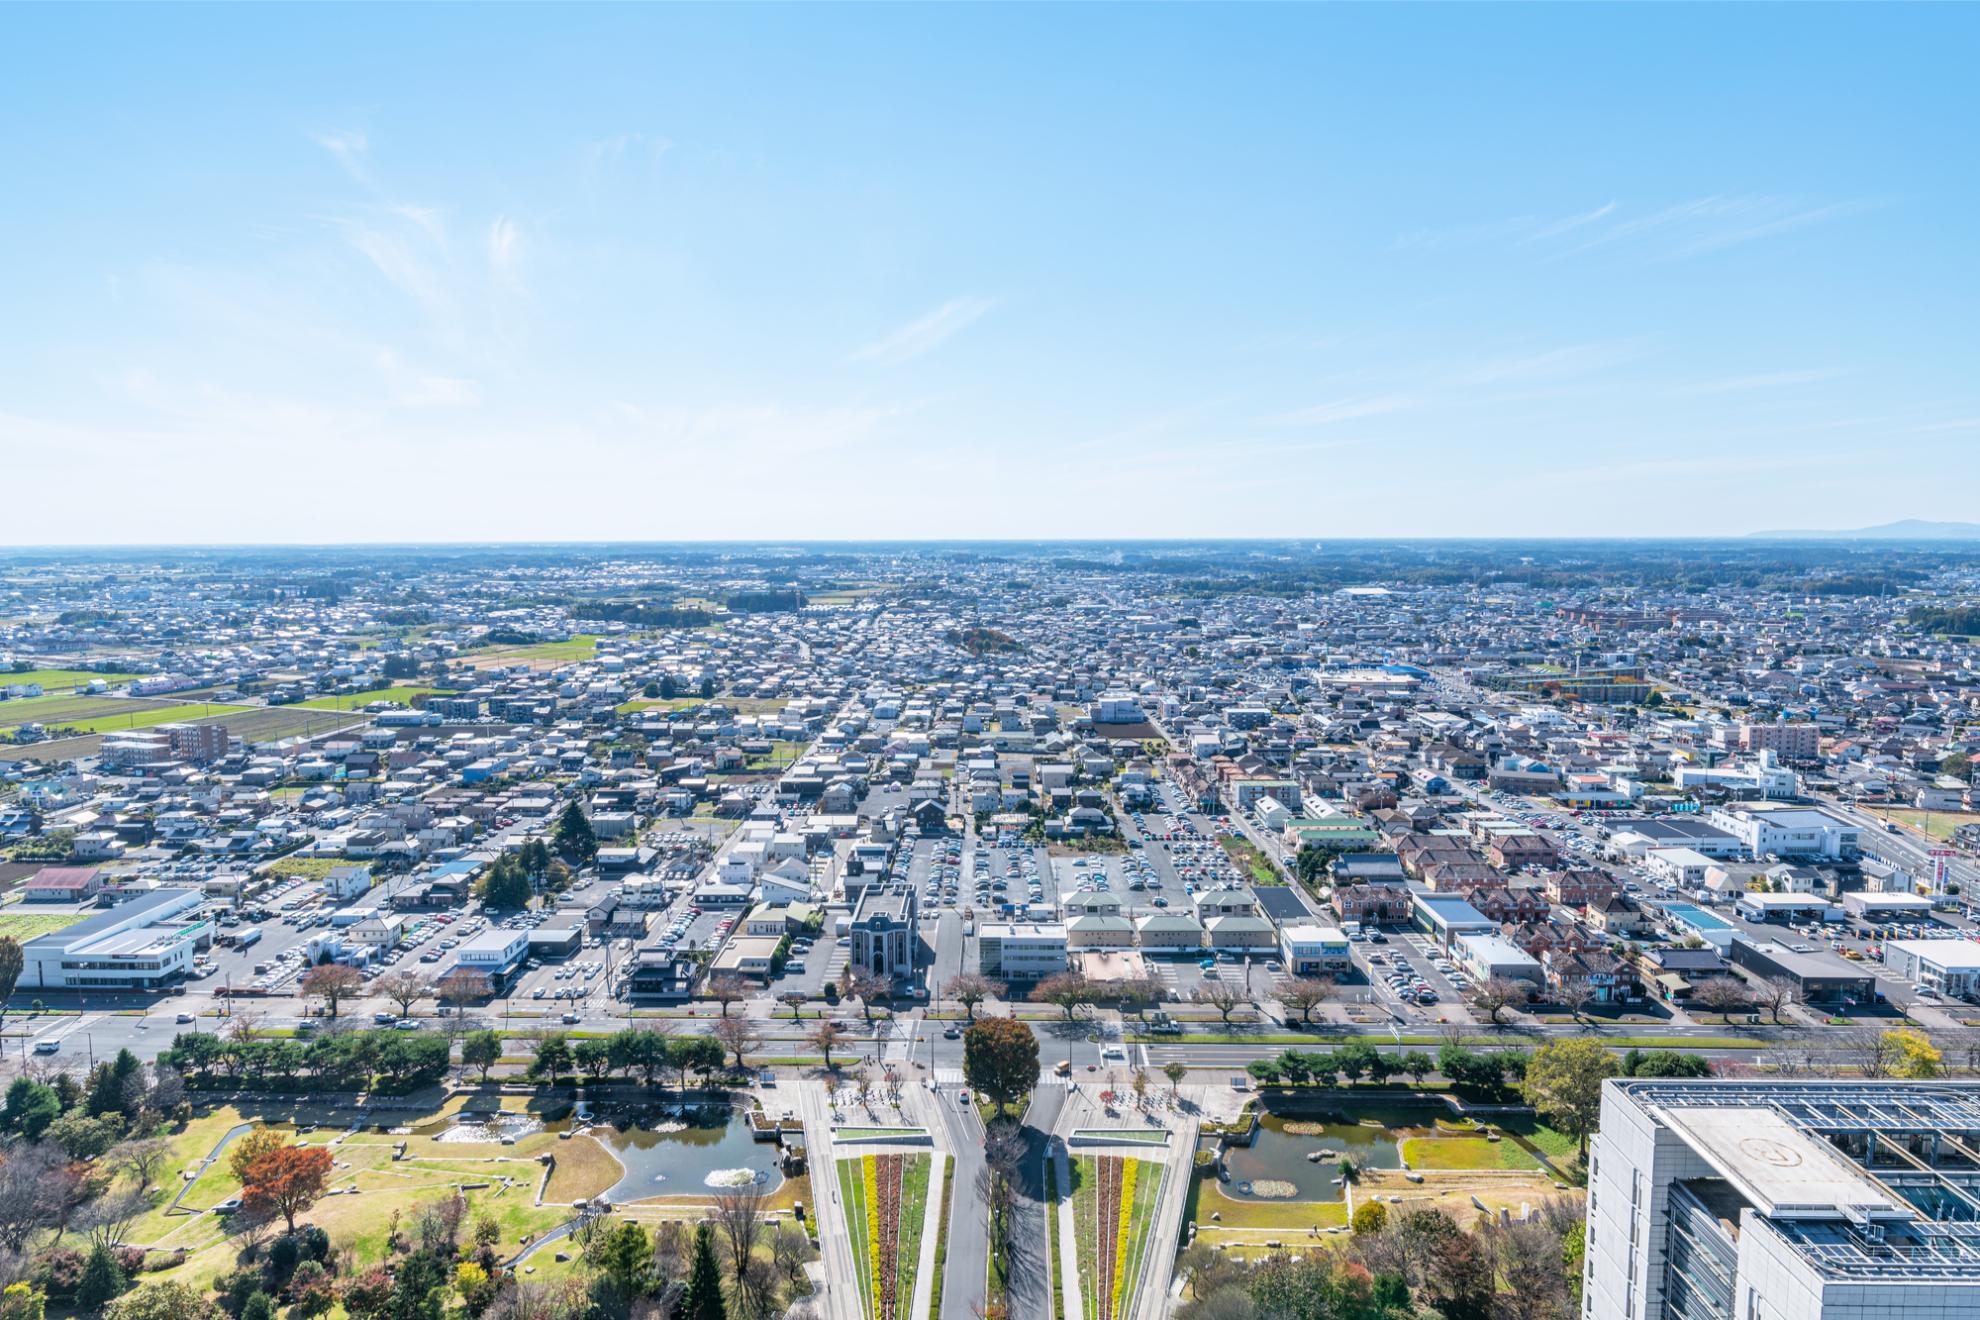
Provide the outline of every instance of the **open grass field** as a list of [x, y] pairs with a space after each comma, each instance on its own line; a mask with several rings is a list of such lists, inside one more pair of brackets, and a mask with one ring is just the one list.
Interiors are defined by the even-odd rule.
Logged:
[[1980, 820], [1980, 813], [1945, 811], [1925, 811], [1913, 809], [1875, 808], [1872, 813], [1939, 842], [1949, 842], [1960, 825]]
[[1306, 1201], [1262, 1201], [1227, 1197], [1214, 1175], [1206, 1173], [1197, 1177], [1185, 1207], [1185, 1221], [1195, 1223], [1200, 1233], [1240, 1234], [1265, 1231], [1306, 1234], [1309, 1230], [1343, 1226], [1349, 1221], [1345, 1202]]
[[76, 690], [98, 680], [113, 685], [130, 682], [143, 676], [129, 673], [100, 673], [95, 671], [55, 669], [36, 669], [28, 671], [0, 673], [0, 686], [17, 683], [40, 684], [49, 695]]
[[1530, 1170], [1539, 1168], [1539, 1162], [1516, 1142], [1509, 1140], [1492, 1142], [1480, 1137], [1453, 1137], [1449, 1138], [1409, 1138], [1402, 1142], [1401, 1153], [1411, 1169], [1419, 1171], [1434, 1170]]
[[498, 646], [466, 653], [461, 659], [475, 668], [526, 666], [532, 669], [546, 669], [589, 660], [596, 656], [598, 639], [596, 635], [580, 634], [566, 641], [533, 644], [524, 646]]
[[33, 722], [53, 726], [186, 704], [183, 697], [155, 698], [127, 698], [103, 695], [78, 695], [70, 694], [0, 701], [0, 729], [9, 729]]
[[[329, 1147], [336, 1162], [332, 1182], [337, 1193], [326, 1197], [303, 1217], [327, 1230], [336, 1248], [351, 1250], [359, 1267], [383, 1259], [387, 1229], [396, 1211], [409, 1224], [419, 1206], [462, 1190], [473, 1213], [488, 1212], [501, 1228], [500, 1250], [505, 1256], [569, 1217], [569, 1204], [536, 1200], [543, 1169], [536, 1156], [553, 1152], [562, 1161], [572, 1143], [542, 1132], [511, 1145], [436, 1142], [431, 1135], [349, 1128], [347, 1121], [311, 1111], [254, 1116], [229, 1105], [201, 1113], [182, 1131], [169, 1135], [173, 1156], [151, 1197], [153, 1207], [137, 1220], [125, 1240], [157, 1248], [183, 1247], [191, 1254], [182, 1266], [146, 1276], [204, 1284], [233, 1268], [238, 1253], [221, 1218], [204, 1212], [239, 1190], [223, 1156], [189, 1185], [178, 1213], [167, 1210], [171, 1198], [229, 1131], [244, 1122], [265, 1120], [289, 1132], [297, 1142]], [[460, 1097], [436, 1111], [439, 1116], [459, 1111]], [[393, 1158], [403, 1141], [405, 1157]]]
[[441, 690], [429, 686], [402, 685], [358, 693], [316, 697], [295, 704], [300, 708], [348, 712], [362, 710], [373, 702], [387, 701], [412, 708], [416, 698], [433, 694]]
[[10, 937], [22, 942], [65, 929], [82, 921], [87, 914], [77, 913], [26, 913], [10, 912], [0, 916], [0, 937]]
[[318, 882], [325, 878], [331, 870], [353, 864], [348, 861], [337, 858], [305, 857], [287, 857], [272, 863], [268, 869], [270, 874], [287, 877], [300, 877]]
[[[57, 720], [43, 717], [36, 722], [72, 730], [79, 734], [105, 734], [149, 727], [163, 723], [188, 722], [254, 710], [253, 707], [200, 703], [122, 701], [109, 704], [109, 710], [86, 718], [66, 717]], [[11, 717], [13, 712], [0, 711], [0, 716]]]

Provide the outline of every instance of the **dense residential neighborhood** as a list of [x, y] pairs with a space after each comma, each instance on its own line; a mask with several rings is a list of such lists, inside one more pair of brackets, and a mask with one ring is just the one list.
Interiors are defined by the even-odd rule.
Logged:
[[[1980, 678], [1967, 628], [1980, 562], [1965, 551], [1750, 547], [1707, 553], [1561, 545], [1448, 549], [1227, 543], [1186, 547], [922, 546], [701, 550], [97, 554], [0, 570], [0, 974], [12, 963], [8, 1112], [132, 1071], [116, 1138], [181, 1108], [177, 1130], [282, 1119], [297, 1133], [379, 1130], [430, 1188], [517, 1187], [477, 1247], [439, 1250], [469, 1311], [595, 1266], [611, 1223], [674, 1239], [681, 1263], [640, 1274], [643, 1304], [684, 1312], [696, 1219], [714, 1214], [790, 1236], [787, 1278], [756, 1277], [747, 1251], [723, 1267], [735, 1310], [828, 1316], [1213, 1314], [1221, 1290], [1267, 1287], [1239, 1262], [1342, 1232], [1353, 1248], [1280, 1258], [1286, 1286], [1321, 1287], [1355, 1260], [1403, 1305], [1459, 1305], [1458, 1282], [1392, 1263], [1404, 1236], [1471, 1222], [1494, 1252], [1578, 1234], [1603, 1076], [1924, 1085], [1980, 1066], [1980, 947], [1973, 886]], [[192, 1148], [171, 1208], [137, 1204], [102, 1242], [138, 1252], [119, 1282], [225, 1291], [235, 1202], [209, 1187], [213, 1150]], [[1694, 1143], [1730, 1183], [1684, 1196], [1759, 1199], [1715, 1128]], [[1540, 1316], [1621, 1294], [1596, 1255]], [[294, 1282], [261, 1275], [249, 1293], [316, 1315]], [[1964, 1187], [1960, 1143], [1907, 1161]], [[363, 1287], [323, 1270], [322, 1299], [364, 1315]], [[68, 1300], [42, 1249], [12, 1276]]]

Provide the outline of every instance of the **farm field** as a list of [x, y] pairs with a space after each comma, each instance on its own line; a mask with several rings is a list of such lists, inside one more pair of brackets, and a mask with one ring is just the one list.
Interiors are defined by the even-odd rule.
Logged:
[[70, 694], [0, 701], [0, 729], [9, 729], [32, 723], [56, 726], [74, 722], [185, 704], [183, 697], [155, 698], [124, 698], [102, 695], [76, 695]]
[[526, 665], [534, 669], [554, 668], [563, 665], [590, 660], [596, 655], [598, 639], [597, 635], [581, 634], [566, 641], [542, 643], [520, 646], [498, 646], [466, 654], [462, 658], [473, 668]]
[[49, 696], [83, 687], [92, 681], [101, 680], [112, 685], [130, 682], [144, 676], [125, 673], [102, 673], [86, 670], [38, 669], [24, 672], [11, 672], [0, 675], [0, 684], [25, 683], [39, 683]]
[[1948, 811], [1926, 811], [1911, 809], [1874, 808], [1872, 813], [1925, 835], [1936, 842], [1950, 842], [1958, 826], [1980, 820], [1980, 813]]
[[296, 706], [248, 707], [208, 722], [224, 723], [231, 734], [249, 743], [267, 742], [300, 735], [320, 735], [365, 722], [365, 716], [353, 713], [313, 709]]
[[315, 697], [295, 704], [302, 708], [348, 712], [362, 710], [371, 703], [380, 701], [393, 702], [409, 707], [414, 706], [416, 698], [431, 695], [442, 690], [433, 687], [417, 685], [403, 685], [357, 693]]
[[254, 707], [219, 705], [212, 703], [193, 704], [170, 702], [155, 704], [147, 702], [121, 701], [111, 705], [108, 712], [84, 718], [65, 717], [58, 721], [44, 717], [36, 721], [55, 727], [73, 730], [78, 734], [105, 734], [149, 727], [163, 723], [190, 722], [259, 709]]

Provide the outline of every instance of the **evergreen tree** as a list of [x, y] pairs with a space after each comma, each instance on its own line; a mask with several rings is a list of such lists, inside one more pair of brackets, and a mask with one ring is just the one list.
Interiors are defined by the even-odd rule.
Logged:
[[90, 1251], [77, 1286], [76, 1301], [78, 1311], [85, 1314], [94, 1313], [124, 1290], [126, 1283], [125, 1275], [107, 1246], [99, 1244]]
[[567, 855], [587, 862], [597, 853], [597, 842], [591, 823], [578, 802], [574, 800], [569, 803], [560, 817], [554, 831], [554, 837], [559, 848]]
[[709, 1223], [703, 1222], [696, 1226], [692, 1261], [688, 1281], [678, 1313], [680, 1320], [727, 1320], [719, 1273], [715, 1255], [713, 1229]]

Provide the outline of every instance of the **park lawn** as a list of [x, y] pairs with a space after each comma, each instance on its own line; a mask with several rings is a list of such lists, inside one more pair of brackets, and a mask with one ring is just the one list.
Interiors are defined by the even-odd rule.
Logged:
[[304, 708], [343, 711], [360, 711], [373, 702], [382, 701], [396, 702], [407, 707], [414, 707], [416, 698], [432, 695], [442, 690], [437, 688], [419, 685], [405, 685], [377, 689], [364, 692], [317, 697], [294, 704]]
[[1263, 1201], [1233, 1198], [1224, 1193], [1214, 1174], [1204, 1173], [1198, 1176], [1186, 1212], [1186, 1220], [1195, 1223], [1200, 1231], [1220, 1229], [1236, 1231], [1253, 1230], [1307, 1231], [1317, 1226], [1321, 1228], [1344, 1226], [1348, 1221], [1346, 1201]]
[[1511, 1140], [1489, 1141], [1481, 1137], [1451, 1137], [1447, 1138], [1407, 1138], [1402, 1143], [1402, 1155], [1411, 1170], [1525, 1170], [1539, 1168], [1539, 1161]]
[[113, 685], [135, 681], [144, 676], [135, 674], [58, 669], [36, 669], [23, 672], [0, 673], [0, 686], [11, 684], [40, 684], [48, 694], [77, 689], [97, 680]]
[[1504, 1133], [1524, 1140], [1552, 1160], [1571, 1160], [1578, 1154], [1579, 1144], [1574, 1136], [1545, 1124], [1533, 1115], [1506, 1114], [1499, 1117], [1495, 1125]]
[[565, 1141], [558, 1141], [554, 1153], [555, 1163], [543, 1194], [544, 1201], [565, 1205], [604, 1194], [624, 1176], [624, 1167], [602, 1143], [588, 1135], [576, 1135]]
[[82, 921], [89, 914], [79, 913], [11, 913], [0, 916], [0, 937], [11, 937], [22, 942], [65, 929]]

